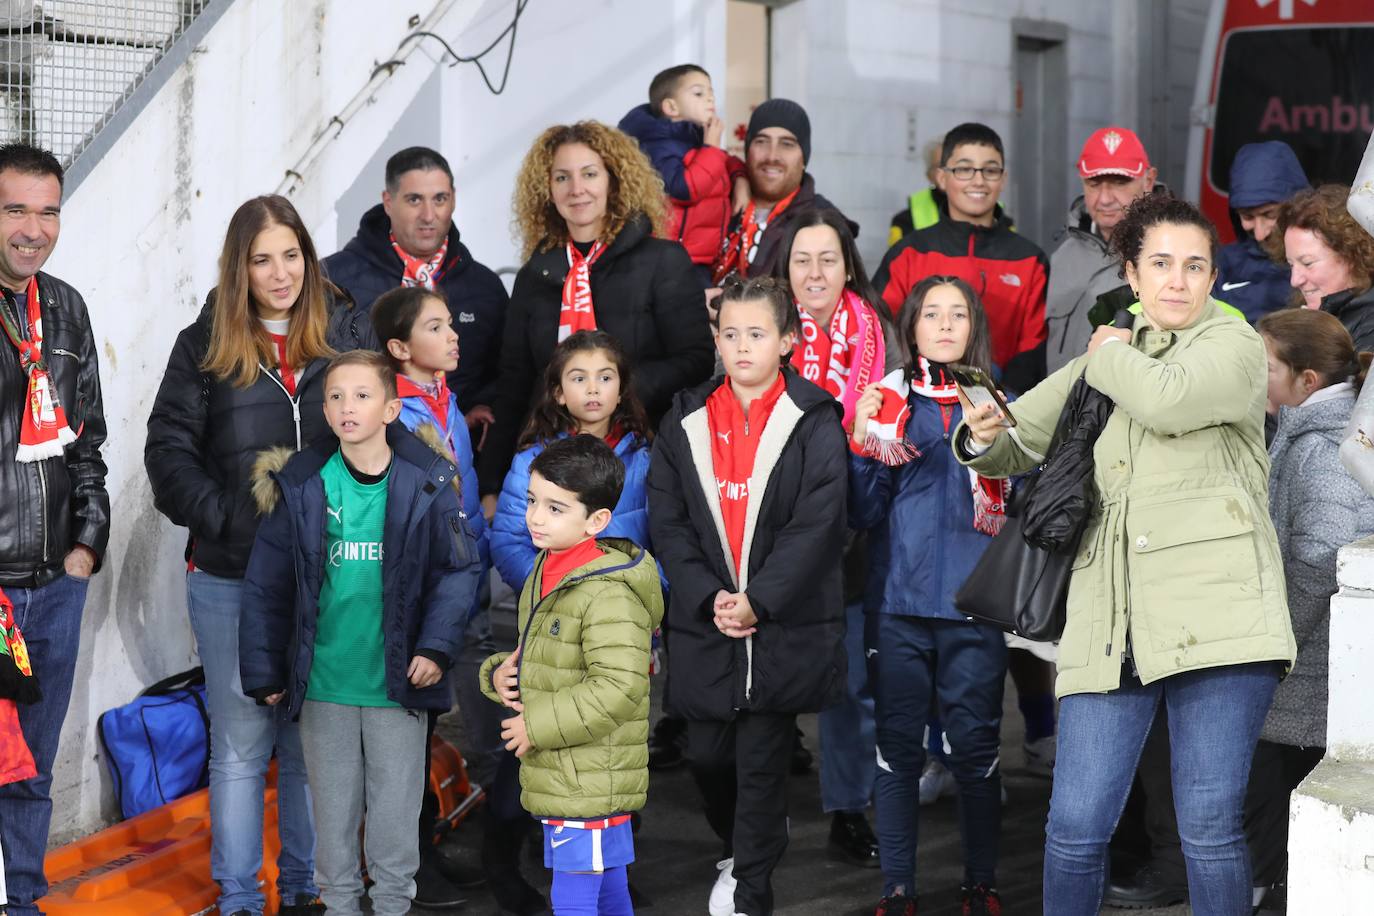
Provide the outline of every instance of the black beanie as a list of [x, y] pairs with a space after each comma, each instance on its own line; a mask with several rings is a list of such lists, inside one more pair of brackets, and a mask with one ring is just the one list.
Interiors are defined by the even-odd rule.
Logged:
[[766, 128], [779, 127], [789, 131], [796, 137], [801, 148], [804, 164], [809, 162], [811, 147], [811, 129], [808, 116], [804, 108], [794, 101], [783, 98], [773, 98], [762, 103], [753, 110], [748, 126], [745, 144], [747, 148], [758, 133]]

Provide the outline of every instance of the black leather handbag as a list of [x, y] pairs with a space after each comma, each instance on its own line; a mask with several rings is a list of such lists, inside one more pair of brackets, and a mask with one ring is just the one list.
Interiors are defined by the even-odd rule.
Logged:
[[1068, 544], [1055, 551], [1029, 545], [1023, 535], [1023, 520], [1020, 515], [1009, 515], [1002, 530], [990, 543], [971, 574], [955, 595], [955, 607], [970, 619], [1034, 641], [1048, 642], [1060, 639], [1065, 627], [1068, 586], [1081, 532]]
[[1071, 389], [1055, 429], [1045, 463], [1020, 486], [1002, 531], [994, 538], [955, 597], [956, 608], [971, 619], [1034, 641], [1057, 641], [1065, 627], [1067, 595], [1073, 566], [1095, 496], [1092, 480], [1092, 448], [1113, 409], [1112, 401], [1079, 378]]

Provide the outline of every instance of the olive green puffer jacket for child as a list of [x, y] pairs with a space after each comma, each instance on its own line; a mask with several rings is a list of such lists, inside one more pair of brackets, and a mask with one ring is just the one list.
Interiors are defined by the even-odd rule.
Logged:
[[[645, 804], [647, 792], [650, 640], [663, 615], [662, 591], [656, 564], [649, 552], [624, 539], [599, 539], [597, 545], [605, 555], [567, 575], [545, 598], [538, 598], [546, 554], [542, 551], [519, 598], [520, 653], [519, 688], [531, 749], [521, 760], [522, 806], [535, 817], [595, 817], [638, 810]], [[510, 653], [490, 656], [481, 669], [481, 689], [499, 703], [491, 675]]]

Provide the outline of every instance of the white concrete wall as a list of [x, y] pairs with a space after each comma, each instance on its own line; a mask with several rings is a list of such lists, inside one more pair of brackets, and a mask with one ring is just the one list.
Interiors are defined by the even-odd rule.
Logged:
[[[114, 520], [105, 567], [92, 583], [86, 610], [76, 685], [55, 774], [52, 842], [61, 842], [92, 829], [115, 814], [94, 727], [99, 712], [131, 698], [152, 681], [195, 664], [184, 599], [183, 529], [175, 529], [154, 510], [142, 459], [147, 416], [175, 336], [193, 318], [215, 278], [215, 265], [229, 215], [243, 199], [273, 190], [326, 123], [367, 82], [375, 61], [391, 58], [413, 12], [426, 16], [437, 4], [429, 0], [392, 11], [368, 0], [238, 0], [64, 205], [62, 234], [47, 270], [75, 285], [86, 296], [100, 353], [109, 441], [104, 451]], [[414, 55], [307, 173], [296, 203], [308, 225], [329, 227], [325, 248], [332, 242], [333, 200], [356, 176], [435, 65], [424, 51]], [[448, 35], [460, 32], [464, 5], [440, 0], [450, 17], [440, 24]]]
[[[809, 167], [821, 192], [861, 225], [860, 252], [874, 271], [885, 249], [888, 222], [912, 191], [925, 185], [920, 147], [962, 121], [980, 120], [997, 130], [1006, 144], [1009, 162], [1019, 154], [1014, 147], [1013, 17], [1048, 20], [1067, 25], [1069, 151], [1072, 159], [1092, 131], [1113, 121], [1130, 127], [1136, 113], [1135, 56], [1131, 41], [1136, 6], [1130, 3], [1086, 3], [1081, 0], [847, 0], [844, 4], [803, 0], [773, 13], [772, 95], [792, 98], [807, 107], [812, 125], [812, 158]], [[907, 154], [908, 114], [916, 115], [917, 154]], [[1016, 188], [1010, 181], [1004, 196], [1014, 213]], [[1050, 239], [1033, 239], [1048, 248]]]
[[[522, 20], [509, 83], [501, 96], [492, 96], [473, 67], [465, 66], [443, 71], [443, 151], [455, 171], [457, 208], [454, 219], [475, 257], [494, 269], [519, 265], [519, 243], [511, 235], [511, 197], [515, 175], [533, 139], [548, 126], [591, 118], [615, 125], [631, 107], [646, 102], [649, 82], [656, 72], [681, 62], [696, 62], [721, 82], [725, 72], [725, 0], [585, 0], [575, 3], [532, 2]], [[464, 48], [483, 48], [509, 21], [510, 0], [484, 0], [464, 41]], [[495, 54], [488, 70], [498, 77], [504, 54]], [[727, 123], [738, 114], [722, 113]]]
[[1374, 670], [1369, 663], [1369, 647], [1374, 644], [1374, 537], [1343, 547], [1338, 556], [1339, 593], [1331, 601], [1327, 756], [1291, 796], [1289, 846], [1288, 913], [1363, 914], [1369, 910], [1368, 902], [1374, 893], [1374, 709], [1368, 699], [1374, 692]]

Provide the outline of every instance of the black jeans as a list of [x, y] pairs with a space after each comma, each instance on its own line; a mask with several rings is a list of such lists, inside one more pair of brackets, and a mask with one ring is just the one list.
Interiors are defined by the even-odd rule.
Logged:
[[732, 721], [689, 721], [687, 755], [694, 778], [703, 795], [707, 821], [722, 842], [726, 858], [734, 857], [733, 873], [736, 880], [735, 909], [746, 916], [771, 916], [773, 909], [771, 875], [786, 849], [788, 838], [786, 787], [796, 727], [796, 715], [742, 712]]
[[1325, 756], [1325, 747], [1299, 747], [1261, 740], [1257, 744], [1246, 791], [1244, 823], [1252, 863], [1253, 883], [1256, 887], [1269, 887], [1284, 877], [1286, 869], [1290, 795]]

